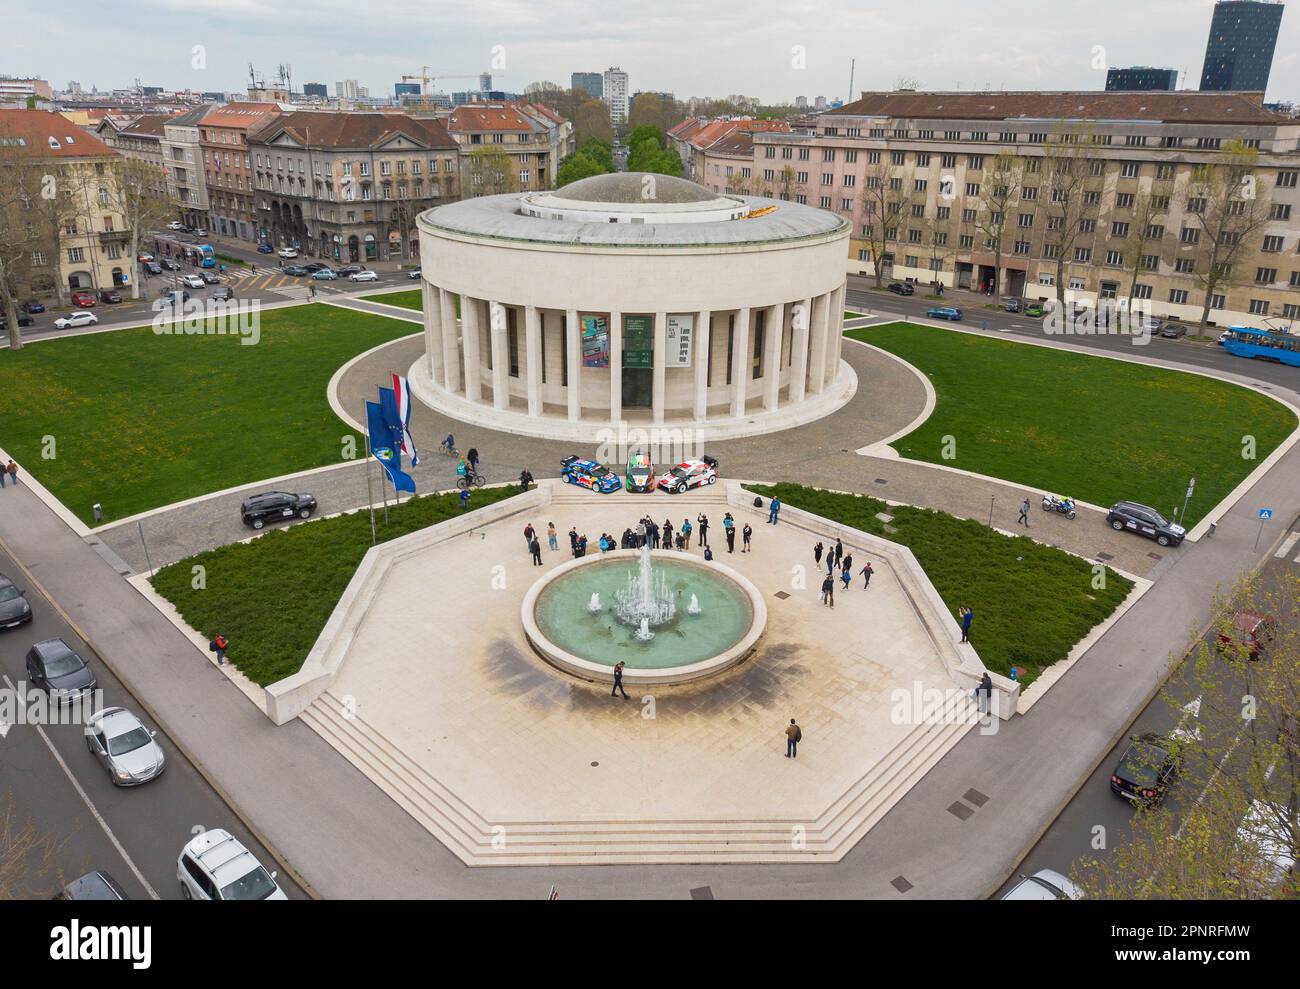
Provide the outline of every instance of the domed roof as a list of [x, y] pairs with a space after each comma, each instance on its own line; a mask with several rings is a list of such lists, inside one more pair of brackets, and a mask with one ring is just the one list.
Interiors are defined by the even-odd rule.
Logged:
[[[550, 193], [553, 198], [576, 202], [629, 204], [650, 202], [666, 204], [678, 204], [712, 202], [719, 198], [718, 194], [690, 180], [662, 174], [638, 172], [620, 172], [597, 175], [575, 181]], [[653, 196], [647, 199], [645, 176], [653, 178]]]

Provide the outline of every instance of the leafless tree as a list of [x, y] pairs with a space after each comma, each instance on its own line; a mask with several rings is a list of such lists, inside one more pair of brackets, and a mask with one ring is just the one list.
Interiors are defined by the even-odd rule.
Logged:
[[[865, 238], [869, 244], [877, 289], [883, 288], [883, 264], [887, 246], [897, 235], [902, 209], [908, 198], [903, 186], [902, 170], [893, 165], [889, 150], [868, 151], [868, 161], [864, 176], [864, 187], [861, 199], [864, 211]], [[888, 236], [892, 231], [894, 238]]]

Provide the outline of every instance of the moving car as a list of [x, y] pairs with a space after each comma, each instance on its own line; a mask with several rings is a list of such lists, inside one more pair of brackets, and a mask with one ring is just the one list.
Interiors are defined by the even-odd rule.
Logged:
[[171, 271], [180, 271], [180, 264], [172, 258], [163, 258], [159, 262], [164, 269]]
[[53, 899], [60, 900], [93, 901], [128, 901], [129, 897], [113, 877], [105, 872], [97, 870], [86, 874], [67, 884]]
[[1182, 527], [1167, 520], [1162, 514], [1148, 506], [1126, 501], [1115, 503], [1108, 512], [1107, 521], [1115, 531], [1128, 530], [1155, 540], [1161, 546], [1176, 546], [1182, 542], [1187, 531]]
[[1132, 736], [1110, 779], [1110, 789], [1132, 803], [1148, 806], [1158, 803], [1177, 774], [1179, 761], [1177, 751], [1172, 740], [1150, 733]]
[[182, 230], [183, 226], [182, 222], [178, 220], [173, 220], [166, 225], [169, 230], [177, 231]]
[[336, 269], [336, 273], [340, 276], [348, 276], [366, 270], [364, 266], [359, 264], [349, 264]]
[[266, 254], [275, 253], [273, 246], [267, 243], [259, 243], [256, 248], [257, 253]]
[[98, 294], [98, 301], [110, 304], [122, 303], [122, 297], [117, 291], [109, 289], [101, 289]]
[[[17, 318], [18, 327], [29, 327], [34, 325], [35, 321], [32, 317], [20, 314]], [[8, 322], [7, 317], [0, 315], [0, 331], [8, 331]]]
[[422, 273], [421, 269], [418, 268], [406, 274], [409, 279], [417, 279], [421, 277]]
[[107, 770], [114, 785], [124, 787], [142, 784], [156, 778], [165, 770], [165, 754], [156, 741], [156, 732], [146, 728], [136, 715], [120, 707], [110, 707], [97, 712], [86, 721], [85, 734], [88, 749]]
[[234, 299], [234, 292], [232, 288], [228, 286], [218, 286], [212, 290], [211, 297], [214, 301], [230, 301]]
[[97, 680], [87, 663], [60, 638], [52, 638], [37, 643], [30, 648], [26, 657], [26, 670], [29, 681], [35, 688], [49, 691], [51, 697], [61, 703], [77, 697], [88, 697], [97, 685]]
[[290, 265], [284, 267], [282, 270], [284, 274], [292, 276], [304, 276], [310, 274], [309, 270], [305, 267], [297, 265]]
[[1039, 318], [1046, 315], [1046, 307], [1042, 301], [1034, 301], [1027, 304], [1023, 310], [1023, 314], [1028, 317]]
[[568, 456], [563, 459], [561, 465], [561, 477], [568, 483], [573, 484], [603, 493], [611, 493], [618, 490], [623, 486], [619, 476], [608, 468], [592, 460], [581, 459], [575, 456]]
[[656, 484], [652, 462], [648, 455], [638, 452], [630, 456], [627, 466], [625, 485], [627, 490], [633, 492], [639, 492], [654, 491]]
[[963, 313], [961, 309], [957, 307], [937, 307], [926, 310], [926, 316], [933, 318], [957, 321], [963, 319]]
[[28, 314], [38, 314], [46, 312], [46, 305], [35, 299], [31, 299], [24, 302], [19, 306], [20, 310]]
[[96, 300], [94, 294], [88, 291], [74, 291], [70, 298], [72, 303], [77, 306], [84, 308], [90, 308], [96, 306]]
[[64, 329], [68, 328], [95, 324], [99, 321], [97, 316], [93, 313], [87, 312], [75, 312], [66, 316], [56, 319], [53, 324], [57, 329]]
[[140, 252], [137, 256], [137, 261], [143, 264], [155, 261], [154, 255], [148, 252]]
[[241, 521], [259, 531], [268, 521], [296, 517], [308, 519], [318, 507], [315, 497], [307, 493], [291, 493], [275, 491], [250, 496], [241, 502]]
[[1245, 653], [1251, 661], [1256, 661], [1276, 636], [1277, 623], [1274, 618], [1249, 612], [1236, 612], [1226, 630], [1215, 633], [1214, 646], [1223, 655], [1238, 655]]
[[1030, 876], [1021, 875], [1021, 881], [1003, 896], [1001, 900], [1060, 900], [1064, 899], [1075, 900], [1082, 898], [1082, 891], [1065, 876], [1053, 870], [1043, 869]]
[[887, 290], [892, 293], [902, 296], [912, 296], [914, 293], [914, 288], [911, 283], [903, 282], [893, 282], [887, 286]]
[[287, 259], [298, 258], [298, 253], [297, 249], [289, 247], [281, 248], [277, 253], [280, 258]]
[[208, 285], [216, 285], [220, 284], [220, 277], [215, 273], [209, 270], [204, 270], [199, 273], [199, 277]]
[[351, 274], [348, 276], [351, 281], [358, 282], [372, 282], [378, 280], [377, 273], [371, 270], [365, 270]]
[[152, 275], [161, 275], [164, 270], [161, 265], [156, 262], [151, 261], [144, 264], [144, 267], [147, 272]]
[[328, 268], [327, 263], [316, 261], [312, 261], [301, 266], [309, 273]]
[[195, 227], [193, 232], [196, 237], [203, 238], [208, 236], [209, 232], [204, 228], [200, 227]]
[[0, 629], [15, 627], [32, 619], [32, 611], [21, 590], [8, 578], [0, 573]]
[[328, 267], [323, 267], [311, 273], [310, 277], [315, 280], [337, 280], [340, 276]]
[[659, 477], [658, 488], [675, 493], [683, 493], [689, 488], [714, 484], [717, 479], [718, 462], [714, 457], [705, 456], [700, 459], [684, 461]]
[[197, 289], [201, 289], [205, 287], [205, 282], [198, 274], [188, 274], [181, 279], [182, 283], [189, 288]]
[[177, 877], [186, 898], [201, 900], [287, 900], [286, 896], [276, 883], [277, 873], [267, 871], [240, 841], [224, 829], [215, 828], [201, 832], [185, 845], [177, 859]]

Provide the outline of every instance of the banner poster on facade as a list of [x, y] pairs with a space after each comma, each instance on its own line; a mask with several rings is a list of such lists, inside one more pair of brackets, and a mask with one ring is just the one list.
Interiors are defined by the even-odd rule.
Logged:
[[622, 355], [624, 368], [651, 368], [653, 364], [654, 317], [649, 315], [628, 315], [623, 317]]
[[669, 314], [666, 318], [666, 334], [665, 367], [690, 367], [693, 344], [694, 314], [675, 315]]
[[604, 315], [581, 315], [583, 366], [588, 367], [609, 367], [609, 340], [608, 317]]

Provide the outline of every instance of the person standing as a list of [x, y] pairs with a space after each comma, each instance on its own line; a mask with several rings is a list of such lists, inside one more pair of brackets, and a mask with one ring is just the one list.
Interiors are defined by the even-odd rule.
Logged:
[[1019, 510], [1018, 523], [1024, 525], [1027, 529], [1029, 525], [1028, 519], [1030, 508], [1030, 502], [1027, 497], [1022, 503]]
[[868, 588], [873, 571], [872, 566], [868, 560], [860, 572], [860, 573], [864, 578], [864, 589]]
[[975, 693], [980, 713], [983, 714], [988, 713], [991, 705], [991, 697], [993, 685], [990, 675], [986, 669], [979, 683], [975, 689]]
[[611, 693], [611, 698], [617, 693], [622, 693], [623, 699], [629, 699], [623, 686], [623, 678], [624, 662], [620, 661], [614, 666], [614, 684]]
[[684, 548], [690, 550], [690, 542], [692, 530], [692, 525], [689, 518], [684, 518], [680, 531], [682, 535]]
[[530, 547], [534, 565], [538, 566], [542, 566], [541, 549], [541, 544], [539, 539], [534, 536], [530, 543]]
[[779, 498], [774, 496], [771, 501], [769, 507], [769, 524], [777, 524], [779, 512], [781, 507], [781, 503]]
[[534, 480], [533, 475], [526, 467], [521, 471], [520, 478], [520, 482], [521, 492], [527, 493]]
[[586, 534], [582, 534], [578, 540], [578, 557], [585, 557], [588, 541]]
[[708, 516], [702, 512], [697, 516], [698, 532], [699, 535], [698, 542], [701, 547], [708, 547], [708, 541], [707, 536], [709, 525]]
[[724, 515], [723, 523], [724, 531], [728, 548], [728, 553], [734, 552], [735, 531], [734, 520], [729, 512]]
[[787, 738], [787, 749], [786, 756], [789, 758], [797, 758], [797, 744], [802, 740], [802, 733], [794, 718], [791, 718], [789, 726], [785, 730], [785, 734]]
[[815, 545], [813, 549], [815, 562], [817, 568], [820, 569], [821, 561], [824, 550], [824, 547], [820, 539]]
[[548, 534], [548, 545], [550, 550], [554, 551], [558, 550], [558, 546], [557, 531], [552, 521], [548, 525], [547, 536]]
[[471, 447], [466, 456], [470, 468], [473, 473], [477, 474], [478, 472], [479, 454], [476, 448]]
[[638, 524], [636, 532], [636, 548], [638, 549], [646, 544], [647, 532], [646, 522], [643, 518]]
[[751, 544], [752, 528], [747, 521], [742, 530], [742, 552], [749, 553], [752, 548]]
[[228, 639], [218, 632], [209, 643], [209, 650], [216, 654], [217, 661], [219, 666], [223, 666], [225, 661], [226, 651], [229, 645]]
[[712, 548], [706, 545], [704, 548], [704, 557], [705, 561], [711, 562], [713, 558]]
[[10, 480], [15, 487], [18, 483], [18, 466], [14, 460], [10, 459], [6, 467], [3, 468], [3, 471], [8, 474]]
[[822, 582], [821, 595], [821, 600], [823, 604], [833, 609], [834, 578], [829, 572]]
[[963, 605], [959, 612], [961, 620], [962, 635], [961, 642], [969, 642], [969, 636], [971, 627], [973, 620], [973, 611], [968, 607]]
[[687, 547], [687, 538], [683, 532], [678, 531], [675, 537], [675, 548], [679, 551], [684, 551]]
[[579, 537], [575, 526], [572, 526], [569, 535], [571, 547], [571, 552], [574, 557], [577, 557], [578, 541]]
[[841, 539], [837, 538], [834, 553], [834, 564], [837, 569], [839, 567], [844, 554], [844, 549]]
[[666, 519], [661, 530], [661, 534], [662, 544], [665, 549], [673, 549], [673, 530], [670, 520]]
[[536, 534], [533, 526], [530, 521], [525, 527], [523, 533], [527, 547], [531, 548], [534, 538]]
[[470, 498], [470, 491], [466, 489], [460, 492], [459, 498], [461, 511], [465, 511], [467, 509]]

